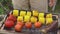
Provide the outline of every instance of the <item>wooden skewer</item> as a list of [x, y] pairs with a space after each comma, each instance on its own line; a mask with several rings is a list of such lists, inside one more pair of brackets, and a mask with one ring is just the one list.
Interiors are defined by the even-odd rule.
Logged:
[[1, 24], [0, 29], [1, 29], [7, 16], [6, 14], [4, 18], [0, 23], [1, 23], [0, 26]]
[[[3, 27], [4, 23], [5, 20], [8, 15], [4, 15], [4, 19], [0, 22], [1, 24], [0, 25], [0, 29]], [[13, 12], [11, 11], [9, 14], [11, 14]]]

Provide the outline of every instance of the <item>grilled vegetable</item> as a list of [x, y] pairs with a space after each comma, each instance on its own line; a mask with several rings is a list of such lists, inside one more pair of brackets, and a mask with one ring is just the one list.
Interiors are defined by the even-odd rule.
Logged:
[[18, 16], [19, 12], [19, 10], [13, 10], [13, 14], [14, 16]]
[[26, 11], [20, 11], [20, 16], [25, 16], [26, 15]]
[[33, 15], [34, 16], [38, 16], [38, 11], [34, 10], [32, 11]]

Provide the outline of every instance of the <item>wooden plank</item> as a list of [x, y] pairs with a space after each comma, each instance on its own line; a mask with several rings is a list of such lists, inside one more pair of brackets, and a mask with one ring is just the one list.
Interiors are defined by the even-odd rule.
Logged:
[[1, 22], [0, 20], [0, 29], [2, 27], [3, 23], [4, 22], [6, 17], [7, 17], [7, 15], [3, 15], [3, 18]]
[[0, 33], [5, 34], [30, 34], [28, 32], [22, 33], [14, 32], [2, 30], [2, 32], [0, 29]]

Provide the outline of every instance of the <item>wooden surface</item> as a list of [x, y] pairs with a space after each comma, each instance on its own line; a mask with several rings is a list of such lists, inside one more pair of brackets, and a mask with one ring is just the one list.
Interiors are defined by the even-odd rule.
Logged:
[[12, 32], [11, 31], [9, 32], [10, 31], [0, 30], [0, 34], [2, 33], [3, 34], [30, 34], [26, 32], [24, 33]]
[[[11, 32], [3, 30], [0, 30], [0, 34], [38, 34], [36, 33], [32, 33], [28, 32], [30, 33], [27, 32], [23, 33], [17, 33], [19, 32], [15, 33], [17, 32]], [[60, 34], [60, 30], [59, 31], [58, 29], [57, 34]]]

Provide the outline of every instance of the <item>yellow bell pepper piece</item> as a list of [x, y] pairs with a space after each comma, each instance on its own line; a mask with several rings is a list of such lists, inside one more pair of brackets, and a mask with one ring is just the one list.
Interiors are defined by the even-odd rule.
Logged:
[[30, 16], [26, 15], [24, 17], [24, 22], [29, 22], [30, 18]]
[[32, 11], [33, 15], [34, 16], [38, 16], [38, 11], [34, 10]]
[[20, 21], [23, 21], [23, 16], [18, 16], [17, 19], [18, 23]]
[[18, 16], [19, 10], [13, 10], [13, 14], [14, 16]]
[[37, 22], [37, 18], [32, 16], [31, 19], [32, 24], [33, 23]]
[[52, 14], [50, 14], [52, 13], [48, 14], [47, 13], [46, 18], [52, 18]]
[[27, 12], [27, 15], [30, 16], [31, 16], [31, 12]]
[[44, 18], [44, 13], [39, 13], [39, 16], [38, 17]]
[[39, 21], [40, 22], [43, 24], [45, 24], [45, 18], [41, 18], [40, 16]]
[[20, 11], [20, 16], [25, 16], [26, 15], [26, 11]]
[[52, 18], [46, 18], [46, 24], [50, 24], [54, 21], [53, 20]]

